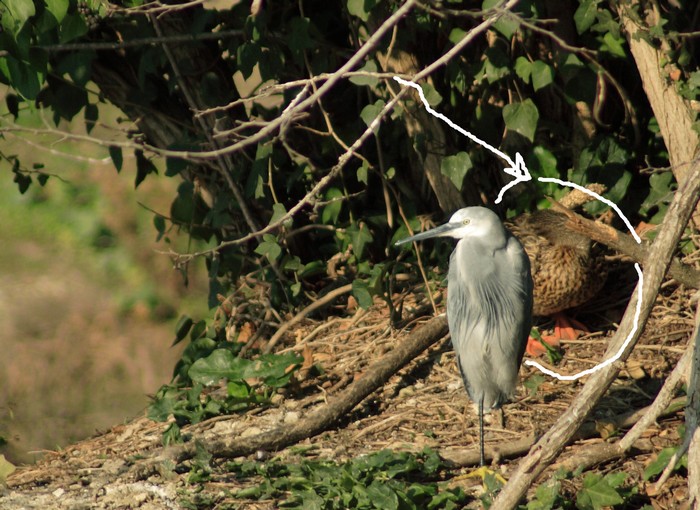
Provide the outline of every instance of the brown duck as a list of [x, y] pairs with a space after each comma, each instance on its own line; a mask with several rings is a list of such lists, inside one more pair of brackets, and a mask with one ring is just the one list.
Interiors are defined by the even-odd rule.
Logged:
[[[546, 343], [556, 346], [561, 338], [577, 338], [573, 326], [585, 330], [584, 326], [577, 322], [566, 318], [562, 312], [585, 303], [595, 296], [603, 286], [607, 277], [607, 269], [602, 252], [590, 239], [565, 228], [566, 215], [550, 210], [541, 210], [530, 214], [524, 214], [507, 223], [508, 228], [521, 242], [531, 262], [531, 269], [534, 285], [534, 297], [533, 316], [553, 316], [555, 320], [555, 331], [553, 336], [542, 337]], [[528, 354], [535, 356], [543, 354], [546, 349], [538, 342], [530, 337], [527, 348]]]

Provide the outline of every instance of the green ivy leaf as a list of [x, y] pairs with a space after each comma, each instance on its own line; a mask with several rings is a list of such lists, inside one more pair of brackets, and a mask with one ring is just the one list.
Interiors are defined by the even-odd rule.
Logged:
[[642, 204], [639, 211], [643, 215], [647, 215], [652, 208], [669, 202], [673, 197], [673, 176], [671, 172], [660, 173], [652, 174], [649, 179], [650, 189], [649, 194]]
[[427, 102], [432, 107], [439, 105], [442, 101], [442, 97], [433, 86], [433, 85], [427, 82], [425, 82], [420, 85], [422, 89]]
[[559, 178], [559, 172], [557, 168], [557, 160], [553, 153], [541, 146], [536, 146], [532, 152], [535, 157], [535, 161], [531, 171], [539, 177], [552, 177]]
[[574, 14], [574, 20], [578, 34], [581, 34], [588, 30], [596, 20], [597, 14], [597, 7], [600, 0], [578, 0], [580, 1], [579, 5]]
[[156, 237], [156, 242], [158, 242], [164, 237], [166, 228], [165, 218], [157, 214], [153, 218], [153, 223], [155, 228], [158, 233]]
[[24, 0], [4, 0], [2, 3], [5, 10], [2, 16], [0, 16], [0, 21], [3, 27], [15, 36], [21, 30], [28, 19], [36, 14], [34, 3], [32, 1]]
[[196, 360], [189, 369], [188, 374], [192, 381], [207, 386], [215, 384], [222, 379], [235, 380], [240, 380], [245, 378], [245, 370], [251, 361], [245, 359], [236, 357], [228, 349], [215, 349], [209, 356]]
[[44, 75], [36, 70], [31, 66], [8, 55], [3, 59], [6, 65], [6, 71], [11, 82], [13, 89], [26, 99], [35, 99], [40, 90], [44, 79]]
[[309, 18], [301, 17], [294, 17], [289, 22], [289, 37], [286, 39], [291, 50], [296, 51], [301, 51], [312, 48], [315, 44], [309, 34], [309, 29], [311, 25]]
[[97, 105], [89, 103], [85, 105], [84, 117], [86, 125], [86, 130], [88, 134], [90, 133], [95, 126], [99, 116], [99, 113]]
[[265, 234], [263, 237], [263, 241], [255, 248], [255, 253], [265, 256], [272, 264], [278, 259], [282, 252], [282, 250], [277, 241], [276, 237], [270, 234]]
[[539, 117], [539, 113], [534, 103], [530, 98], [524, 101], [519, 103], [512, 103], [503, 107], [503, 118], [507, 128], [520, 134], [533, 143], [537, 127]]
[[458, 43], [466, 36], [467, 32], [464, 30], [460, 28], [453, 28], [450, 32], [449, 36], [448, 37], [449, 41], [456, 45]]
[[367, 489], [367, 493], [371, 500], [373, 507], [390, 510], [394, 510], [399, 508], [399, 501], [396, 492], [390, 488], [387, 484], [382, 481], [374, 479]]
[[250, 398], [251, 394], [251, 388], [246, 382], [241, 380], [231, 381], [227, 383], [227, 394], [231, 397], [237, 399], [246, 400]]
[[78, 38], [84, 35], [88, 32], [88, 28], [82, 16], [77, 13], [69, 14], [65, 16], [60, 25], [59, 39], [62, 44]]
[[[505, 37], [509, 40], [519, 27], [518, 21], [505, 16], [503, 16], [493, 24], [493, 27]], [[482, 10], [488, 10], [502, 3], [502, 0], [484, 0], [482, 6]]]
[[347, 234], [349, 235], [351, 239], [353, 252], [359, 259], [363, 259], [365, 248], [368, 243], [372, 242], [373, 238], [368, 227], [364, 222], [360, 222], [358, 227], [356, 223], [346, 229]]
[[321, 222], [325, 224], [336, 224], [342, 209], [343, 202], [341, 199], [343, 195], [342, 191], [336, 187], [332, 187], [327, 190], [324, 197], [326, 201], [331, 201], [323, 209], [321, 215]]
[[46, 10], [50, 12], [59, 24], [61, 23], [65, 17], [68, 11], [69, 5], [69, 0], [44, 0], [46, 6]]
[[[672, 457], [677, 450], [677, 447], [668, 447], [661, 450], [653, 461], [648, 465], [646, 467], [643, 472], [643, 478], [646, 482], [660, 474], [661, 474], [668, 465]], [[674, 469], [675, 470], [683, 466], [687, 466], [687, 453], [678, 460]]]
[[292, 374], [294, 368], [301, 365], [304, 359], [293, 353], [288, 353], [284, 354], [265, 354], [260, 356], [246, 365], [243, 370], [241, 379], [251, 379], [253, 378], [262, 379], [265, 385], [272, 387], [281, 387], [287, 384]]
[[[364, 107], [361, 112], [360, 115], [361, 118], [365, 123], [368, 126], [378, 117], [385, 105], [385, 102], [382, 100], [377, 100], [374, 104], [370, 104]], [[380, 124], [376, 125], [373, 130], [375, 134], [379, 131]]]
[[532, 82], [534, 90], [537, 91], [551, 84], [554, 79], [554, 73], [552, 67], [540, 60], [536, 60], [532, 65], [531, 71], [532, 75]]
[[626, 53], [623, 46], [624, 41], [621, 37], [616, 37], [611, 33], [607, 32], [603, 37], [603, 42], [604, 44], [600, 46], [601, 51], [607, 52], [616, 57], [622, 58], [626, 58]]
[[576, 502], [577, 508], [584, 510], [599, 510], [605, 507], [612, 506], [625, 502], [616, 489], [617, 485], [610, 484], [616, 481], [607, 477], [610, 475], [604, 477], [597, 473], [591, 473], [584, 478], [582, 489], [578, 492]]
[[373, 303], [373, 299], [367, 283], [359, 279], [355, 279], [352, 283], [352, 293], [353, 297], [357, 300], [359, 306], [364, 309], [368, 309]]
[[[287, 212], [287, 211], [284, 205], [280, 203], [274, 203], [273, 206], [273, 212], [272, 216], [270, 220], [270, 224], [275, 223], [280, 218], [284, 216]], [[289, 218], [282, 223], [285, 228], [291, 228], [293, 223], [293, 218]]]
[[[172, 345], [175, 345], [184, 339], [190, 331], [194, 323], [194, 321], [187, 315], [182, 315], [178, 321], [175, 328], [175, 339]], [[155, 225], [159, 232], [162, 232], [165, 228], [165, 219], [161, 216], [158, 215], [154, 217], [154, 224], [156, 219], [160, 219], [162, 221], [162, 225]]]
[[[353, 76], [348, 79], [352, 83], [359, 86], [368, 86], [373, 87], [377, 85], [379, 81], [378, 79], [373, 77], [357, 76]], [[377, 64], [372, 59], [366, 62], [364, 66], [357, 70], [358, 71], [373, 73], [376, 73], [378, 70]]]
[[521, 78], [525, 83], [530, 83], [531, 76], [532, 72], [532, 63], [525, 57], [521, 56], [516, 59], [514, 68], [517, 76]]
[[172, 157], [166, 157], [166, 167], [165, 176], [172, 177], [178, 175], [187, 168], [188, 164], [186, 160], [180, 158]]
[[237, 59], [238, 69], [242, 74], [245, 79], [248, 79], [252, 73], [255, 66], [261, 59], [261, 50], [259, 45], [254, 42], [247, 42], [240, 45], [237, 50]]
[[475, 78], [480, 79], [486, 78], [489, 84], [492, 84], [509, 75], [511, 62], [506, 54], [499, 48], [494, 46], [487, 49], [484, 53], [486, 58], [484, 62], [482, 70]]
[[18, 186], [20, 193], [23, 194], [27, 191], [32, 182], [31, 177], [17, 170], [14, 174], [13, 180]]
[[363, 160], [363, 161], [360, 167], [358, 168], [357, 173], [357, 177], [358, 181], [364, 183], [362, 184], [368, 185], [368, 173], [369, 167], [367, 161]]
[[15, 121], [17, 120], [19, 113], [19, 105], [20, 99], [16, 94], [8, 93], [5, 98], [7, 107], [9, 112], [13, 115]]
[[472, 162], [469, 156], [466, 152], [459, 152], [457, 154], [443, 158], [441, 165], [441, 173], [449, 178], [456, 188], [461, 191], [462, 189], [464, 178], [468, 172], [473, 166]]
[[366, 22], [369, 18], [369, 14], [374, 7], [377, 3], [377, 0], [347, 0], [347, 8], [349, 13], [354, 16]]
[[551, 479], [548, 481], [538, 486], [535, 492], [535, 498], [529, 501], [527, 505], [527, 510], [550, 510], [554, 508], [558, 498], [561, 484], [558, 480]]

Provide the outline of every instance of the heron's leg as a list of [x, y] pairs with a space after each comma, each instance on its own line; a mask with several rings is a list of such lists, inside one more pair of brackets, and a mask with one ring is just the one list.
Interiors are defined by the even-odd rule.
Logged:
[[479, 399], [478, 404], [480, 447], [480, 467], [463, 476], [457, 477], [457, 479], [466, 478], [472, 478], [479, 477], [485, 482], [487, 476], [491, 475], [502, 484], [505, 484], [506, 482], [502, 475], [488, 467], [485, 462], [484, 447], [484, 398], [482, 393]]

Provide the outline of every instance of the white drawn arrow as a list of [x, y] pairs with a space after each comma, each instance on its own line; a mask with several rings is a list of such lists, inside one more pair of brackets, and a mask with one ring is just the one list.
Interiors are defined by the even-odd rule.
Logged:
[[[426, 110], [434, 116], [446, 123], [453, 129], [497, 155], [509, 163], [510, 167], [504, 168], [504, 172], [516, 178], [501, 189], [495, 203], [500, 204], [504, 193], [509, 189], [519, 183], [532, 180], [531, 176], [520, 153], [516, 153], [514, 162], [504, 153], [457, 125], [444, 115], [431, 108], [420, 86], [413, 82], [394, 76], [395, 80], [401, 84], [416, 89]], [[641, 311], [641, 299], [643, 288], [643, 274], [638, 263], [634, 263], [639, 277], [639, 284], [637, 288], [637, 300], [632, 329], [616, 354], [593, 367], [573, 375], [562, 375], [546, 368], [536, 361], [526, 360], [524, 364], [535, 367], [544, 373], [560, 380], [572, 381], [590, 374], [618, 360], [630, 342], [638, 327], [638, 321]], [[615, 203], [578, 184], [553, 178], [538, 177], [538, 182], [552, 182], [565, 186], [577, 189], [590, 195], [613, 208], [623, 221], [638, 244], [641, 244], [641, 240], [629, 221]]]
[[485, 141], [477, 137], [456, 124], [447, 117], [431, 108], [427, 100], [421, 87], [414, 82], [403, 79], [394, 75], [394, 80], [403, 85], [412, 87], [417, 91], [427, 111], [434, 116], [447, 124], [453, 129], [467, 137], [474, 142], [482, 146], [507, 162], [511, 166], [504, 168], [504, 172], [516, 178], [501, 189], [495, 202], [496, 204], [500, 203], [505, 192], [519, 183], [529, 181], [532, 179], [529, 171], [524, 162], [522, 155], [518, 151], [515, 156], [515, 162], [506, 154], [500, 151]]

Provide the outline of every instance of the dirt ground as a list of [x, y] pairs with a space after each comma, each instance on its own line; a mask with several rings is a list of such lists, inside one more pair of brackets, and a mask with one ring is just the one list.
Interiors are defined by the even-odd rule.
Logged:
[[[206, 508], [277, 508], [280, 500], [252, 501], [232, 499], [231, 491], [251, 486], [260, 480], [231, 477], [223, 462], [214, 462], [212, 476], [205, 482], [188, 484], [188, 469], [166, 469], [145, 479], [136, 478], [134, 468], [143, 458], [161, 448], [161, 434], [167, 425], [139, 417], [106, 433], [45, 456], [37, 465], [20, 468], [8, 478], [8, 488], [0, 499], [1, 508], [136, 508], [149, 509], [193, 507], [199, 502]], [[281, 452], [259, 452], [248, 460], [258, 461], [271, 455], [289, 462], [311, 457], [341, 461], [384, 449], [418, 451], [428, 446], [442, 453], [474, 452], [478, 446], [477, 416], [462, 386], [448, 339], [444, 339], [423, 354], [329, 430], [301, 444], [309, 449], [289, 448]], [[367, 368], [401, 342], [407, 333], [390, 328], [386, 306], [378, 305], [366, 312], [359, 310], [345, 317], [319, 321], [308, 320], [287, 335], [285, 349], [312, 350], [314, 362], [323, 368], [322, 374], [300, 383], [304, 397], [290, 393], [281, 395], [270, 408], [186, 427], [183, 434], [205, 434], [213, 429], [242, 438], [284, 423], [293, 423], [325, 403], [363, 374]], [[689, 304], [691, 292], [671, 284], [664, 288], [640, 342], [619, 377], [590, 417], [597, 424], [650, 404], [663, 381], [679, 359], [692, 332], [694, 314]], [[505, 406], [505, 427], [493, 420], [487, 427], [487, 445], [503, 447], [545, 432], [575, 397], [583, 382], [562, 382], [546, 377], [538, 384], [534, 368], [522, 367], [520, 380], [536, 384], [521, 385], [513, 402]], [[681, 469], [658, 491], [641, 477], [644, 469], [661, 449], [679, 444], [683, 418], [682, 409], [652, 426], [643, 436], [643, 445], [631, 455], [594, 468], [601, 473], [624, 471], [629, 474], [626, 484], [638, 490], [634, 505], [650, 504], [656, 509], [682, 508], [686, 493], [685, 473]], [[564, 357], [556, 370], [569, 374], [594, 366], [601, 358], [635, 282], [629, 280], [629, 267], [612, 273], [603, 296], [577, 315], [597, 332], [563, 344]], [[407, 294], [404, 314], [428, 304], [418, 285]], [[604, 441], [599, 434], [570, 445], [559, 459], [572, 459], [583, 446]], [[563, 491], [574, 499], [582, 480], [577, 478], [563, 480]], [[479, 480], [458, 481], [467, 493], [476, 495], [482, 490]], [[505, 478], [518, 458], [500, 459], [499, 468]], [[446, 481], [469, 469], [457, 466], [441, 474]], [[539, 481], [544, 481], [552, 474], [550, 469]]]

